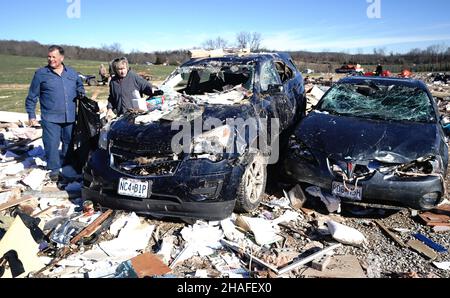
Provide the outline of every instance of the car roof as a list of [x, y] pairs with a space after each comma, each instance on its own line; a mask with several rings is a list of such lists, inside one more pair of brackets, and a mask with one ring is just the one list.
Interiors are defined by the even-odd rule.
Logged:
[[247, 64], [250, 62], [259, 62], [274, 59], [280, 59], [286, 61], [290, 59], [289, 54], [285, 53], [253, 53], [241, 56], [232, 54], [219, 57], [199, 58], [194, 58], [184, 63], [182, 67], [198, 65], [207, 64], [214, 61], [227, 63]]
[[353, 76], [351, 77], [347, 77], [342, 79], [338, 81], [338, 84], [354, 84], [363, 83], [369, 81], [380, 84], [387, 85], [395, 85], [404, 86], [423, 89], [424, 90], [428, 90], [424, 82], [420, 80], [407, 78], [387, 77], [377, 77], [357, 76]]

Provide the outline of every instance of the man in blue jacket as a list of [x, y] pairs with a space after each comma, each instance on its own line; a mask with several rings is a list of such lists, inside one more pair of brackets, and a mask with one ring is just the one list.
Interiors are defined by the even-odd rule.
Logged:
[[44, 147], [47, 158], [47, 169], [50, 170], [50, 179], [57, 182], [62, 163], [59, 148], [60, 142], [62, 142], [62, 157], [64, 162], [71, 140], [76, 114], [76, 99], [78, 95], [85, 94], [83, 84], [76, 71], [71, 68], [64, 65], [64, 50], [61, 46], [49, 46], [48, 53], [48, 65], [36, 71], [30, 86], [29, 93], [25, 102], [25, 106], [32, 126], [37, 124], [35, 111], [38, 98], [40, 103], [41, 117], [41, 125], [43, 129], [43, 139]]

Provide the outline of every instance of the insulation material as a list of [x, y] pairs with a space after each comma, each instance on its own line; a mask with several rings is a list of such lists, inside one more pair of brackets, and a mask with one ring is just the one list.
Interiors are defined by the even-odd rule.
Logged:
[[47, 171], [39, 169], [33, 169], [30, 174], [29, 174], [21, 181], [25, 184], [28, 185], [31, 189], [36, 190], [41, 190], [42, 188], [43, 182], [45, 179], [47, 172]]
[[[7, 252], [14, 249], [17, 253], [19, 260], [22, 262], [25, 272], [17, 277], [26, 277], [31, 272], [39, 270], [45, 266], [44, 262], [37, 256], [39, 249], [39, 245], [34, 240], [29, 229], [23, 223], [18, 215], [0, 242], [0, 256], [3, 256]], [[2, 277], [3, 278], [11, 278], [12, 276], [10, 269], [6, 269]]]
[[343, 225], [329, 219], [326, 223], [331, 234], [334, 239], [344, 244], [356, 246], [361, 246], [367, 241], [364, 235], [356, 229]]

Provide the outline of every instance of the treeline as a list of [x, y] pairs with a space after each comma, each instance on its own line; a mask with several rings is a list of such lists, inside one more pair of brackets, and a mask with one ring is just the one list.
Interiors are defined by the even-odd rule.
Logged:
[[335, 52], [313, 52], [301, 51], [289, 52], [297, 64], [322, 72], [333, 70], [337, 66], [344, 64], [359, 64], [369, 66], [374, 66], [380, 63], [386, 66], [390, 66], [391, 70], [396, 72], [406, 68], [415, 71], [450, 71], [450, 48], [442, 44], [436, 44], [423, 49], [415, 48], [404, 54], [392, 53], [394, 52], [386, 53], [386, 49], [373, 49], [373, 54], [354, 54]]
[[[178, 65], [189, 59], [189, 51], [185, 50], [173, 51], [166, 51], [147, 53], [137, 51], [133, 51], [130, 53], [125, 53], [117, 42], [112, 44], [103, 46], [100, 48], [83, 48], [78, 46], [64, 45], [60, 45], [64, 48], [66, 58], [70, 59], [83, 60], [110, 61], [121, 56], [126, 56], [131, 64], [144, 64], [148, 63], [157, 64], [163, 64]], [[49, 45], [44, 45], [34, 41], [0, 40], [0, 54], [23, 56], [42, 57], [46, 57]]]
[[[335, 68], [343, 64], [358, 64], [369, 66], [379, 64], [392, 67], [391, 71], [399, 71], [406, 68], [415, 71], [450, 71], [450, 48], [442, 44], [436, 44], [423, 49], [415, 48], [404, 54], [392, 53], [387, 53], [384, 48], [376, 49], [370, 54], [363, 53], [353, 54], [338, 52], [319, 52], [297, 51], [290, 53], [300, 69], [310, 68], [318, 72], [334, 71]], [[125, 55], [132, 64], [160, 64], [179, 65], [190, 58], [188, 50], [154, 52], [150, 53], [135, 51], [126, 54], [117, 42], [110, 45], [105, 45], [100, 48], [83, 48], [78, 46], [62, 45], [65, 49], [67, 58], [72, 59], [106, 61]], [[46, 57], [48, 45], [43, 45], [35, 41], [0, 40], [0, 54], [42, 57]], [[254, 51], [268, 51], [260, 48], [261, 36], [257, 33], [251, 34], [243, 32], [236, 35], [237, 44], [241, 46], [250, 45]], [[228, 43], [219, 37], [217, 39], [209, 40], [204, 43], [203, 47], [216, 48], [218, 44], [226, 44]]]

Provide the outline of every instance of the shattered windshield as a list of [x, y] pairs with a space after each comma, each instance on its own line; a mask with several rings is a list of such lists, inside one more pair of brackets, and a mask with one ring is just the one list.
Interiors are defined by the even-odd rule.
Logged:
[[344, 115], [367, 118], [400, 121], [425, 122], [431, 122], [435, 121], [434, 110], [427, 94], [423, 89], [397, 85], [387, 85], [377, 84], [371, 81], [367, 81], [363, 83], [353, 84], [340, 84], [334, 87], [326, 94], [317, 110], [329, 112], [333, 114]]
[[203, 95], [209, 93], [214, 93], [228, 91], [240, 86], [248, 90], [253, 90], [253, 82], [254, 66], [245, 64], [243, 65], [217, 62], [216, 64], [211, 62], [205, 65], [198, 65], [179, 68], [175, 74], [164, 83], [164, 85], [168, 86], [180, 93], [191, 95]]

